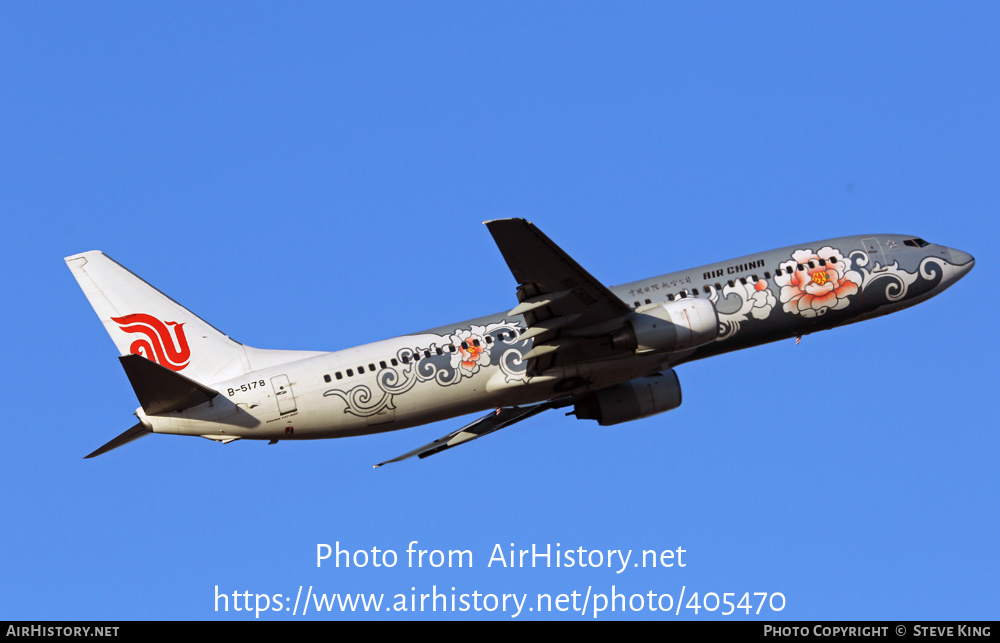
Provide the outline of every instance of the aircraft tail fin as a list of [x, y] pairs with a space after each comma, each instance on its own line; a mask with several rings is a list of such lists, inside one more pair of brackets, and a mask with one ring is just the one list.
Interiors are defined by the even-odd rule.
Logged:
[[133, 354], [141, 355], [167, 369], [201, 382], [216, 382], [248, 372], [250, 368], [246, 347], [230, 338], [101, 252], [91, 251], [64, 258], [67, 264], [122, 356]]

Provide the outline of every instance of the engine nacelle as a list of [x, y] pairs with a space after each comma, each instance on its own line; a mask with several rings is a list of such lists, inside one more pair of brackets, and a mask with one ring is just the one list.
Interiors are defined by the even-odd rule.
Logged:
[[686, 298], [678, 300], [655, 304], [637, 310], [627, 321], [625, 327], [612, 336], [612, 344], [616, 349], [631, 350], [638, 354], [652, 352], [675, 352], [697, 347], [715, 340], [718, 335], [718, 314], [711, 302], [705, 299], [693, 298]]
[[603, 426], [612, 425], [647, 417], [668, 411], [680, 406], [682, 399], [679, 380], [675, 372], [671, 369], [663, 373], [640, 378], [593, 392], [576, 403], [574, 413], [578, 419], [593, 419]]

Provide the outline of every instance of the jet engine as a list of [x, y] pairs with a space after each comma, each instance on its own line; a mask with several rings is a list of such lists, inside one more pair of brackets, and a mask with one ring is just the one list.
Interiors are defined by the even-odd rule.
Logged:
[[678, 377], [671, 368], [663, 373], [639, 378], [590, 393], [579, 400], [576, 404], [573, 412], [578, 419], [593, 419], [603, 426], [607, 426], [647, 417], [668, 411], [680, 406], [682, 399]]
[[686, 298], [678, 300], [653, 304], [640, 308], [627, 320], [624, 328], [612, 335], [612, 344], [616, 349], [631, 350], [638, 354], [657, 351], [674, 352], [697, 347], [715, 340], [718, 334], [718, 315], [712, 303], [705, 299]]

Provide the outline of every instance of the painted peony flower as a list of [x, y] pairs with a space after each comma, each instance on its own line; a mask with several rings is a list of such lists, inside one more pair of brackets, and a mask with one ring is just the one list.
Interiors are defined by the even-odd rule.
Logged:
[[466, 374], [471, 375], [478, 371], [480, 367], [490, 365], [489, 354], [486, 350], [486, 345], [483, 332], [475, 332], [482, 329], [474, 328], [470, 330], [460, 330], [450, 337], [450, 343], [456, 347], [456, 352], [451, 355], [451, 368], [459, 368]]
[[843, 256], [840, 251], [830, 247], [823, 247], [814, 253], [811, 249], [797, 250], [792, 255], [792, 260], [781, 264], [781, 274], [776, 275], [775, 281], [781, 288], [779, 295], [784, 311], [808, 317], [816, 317], [824, 314], [829, 310], [839, 310], [849, 305], [849, 297], [858, 293], [862, 278], [858, 272], [851, 270], [851, 260]]
[[752, 307], [749, 312], [755, 319], [765, 319], [770, 313], [776, 302], [774, 295], [767, 288], [767, 281], [760, 280], [754, 284], [748, 283], [744, 288], [746, 296], [745, 301], [749, 303]]

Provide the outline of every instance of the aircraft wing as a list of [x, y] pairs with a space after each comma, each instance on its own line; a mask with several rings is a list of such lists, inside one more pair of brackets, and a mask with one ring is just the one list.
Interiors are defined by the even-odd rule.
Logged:
[[485, 222], [518, 284], [517, 295], [520, 304], [510, 311], [511, 315], [523, 315], [529, 328], [520, 339], [534, 339], [533, 348], [524, 356], [528, 363], [528, 375], [537, 374], [560, 363], [598, 359], [616, 356], [618, 352], [605, 345], [588, 341], [588, 337], [604, 335], [620, 326], [624, 318], [633, 311], [628, 305], [592, 276], [533, 224], [523, 219], [504, 219]]
[[416, 456], [421, 459], [489, 434], [528, 418], [548, 409], [566, 405], [569, 401], [559, 400], [554, 400], [531, 406], [521, 407], [504, 407], [491, 412], [487, 415], [439, 439], [397, 457], [375, 465], [375, 469], [387, 464], [397, 462]]

